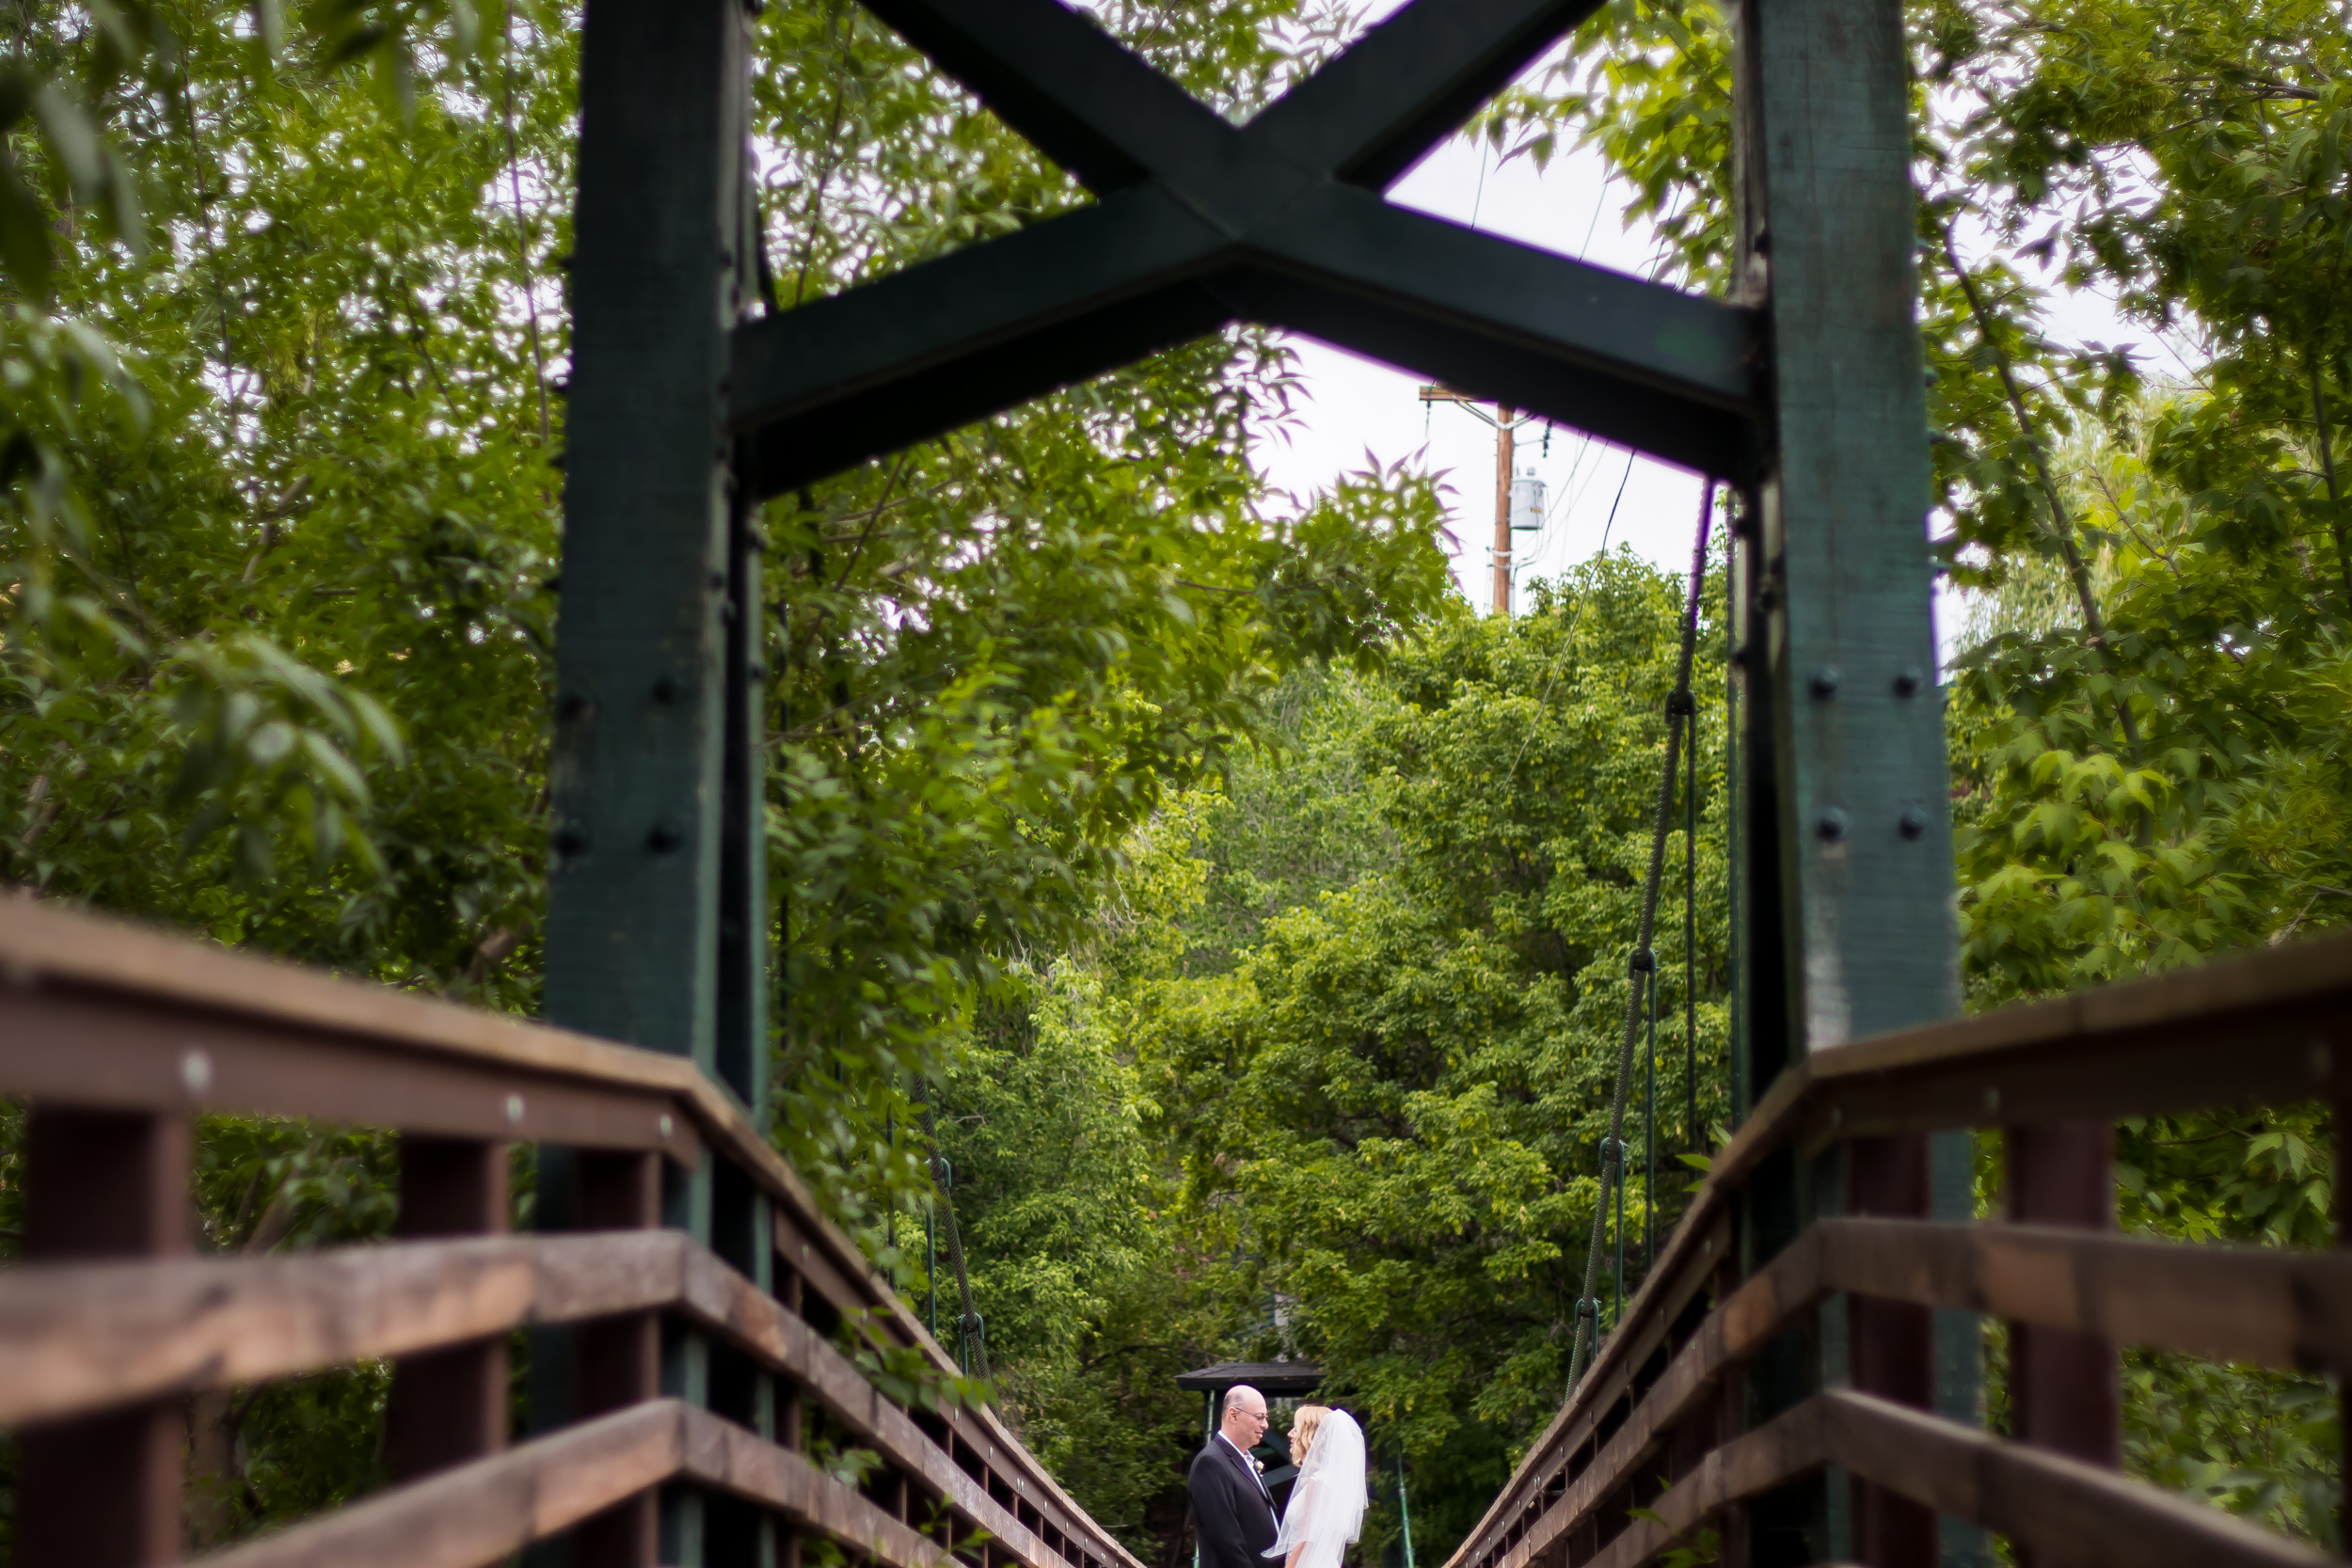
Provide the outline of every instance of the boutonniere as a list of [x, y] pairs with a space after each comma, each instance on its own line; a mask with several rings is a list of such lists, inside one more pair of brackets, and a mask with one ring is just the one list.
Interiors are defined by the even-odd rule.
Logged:
[[1265, 1473], [1266, 1467], [1264, 1462], [1257, 1460], [1253, 1457], [1252, 1462], [1255, 1466], [1257, 1471], [1262, 1475]]

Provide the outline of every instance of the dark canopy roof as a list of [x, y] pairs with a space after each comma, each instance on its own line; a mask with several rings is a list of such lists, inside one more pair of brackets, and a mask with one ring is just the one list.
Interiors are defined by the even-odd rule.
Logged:
[[1270, 1397], [1291, 1397], [1314, 1391], [1323, 1376], [1320, 1367], [1305, 1362], [1273, 1362], [1262, 1363], [1222, 1362], [1179, 1374], [1176, 1381], [1180, 1389], [1221, 1394], [1235, 1385], [1247, 1385]]

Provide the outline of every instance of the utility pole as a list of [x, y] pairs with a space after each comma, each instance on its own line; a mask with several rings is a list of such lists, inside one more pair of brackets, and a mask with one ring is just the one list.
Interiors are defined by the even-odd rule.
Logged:
[[1496, 464], [1496, 502], [1492, 551], [1492, 610], [1498, 614], [1509, 614], [1512, 579], [1512, 553], [1515, 434], [1519, 416], [1507, 404], [1497, 404], [1492, 415], [1470, 397], [1436, 384], [1422, 386], [1419, 396], [1425, 404], [1444, 402], [1457, 404], [1495, 428], [1497, 435]]
[[1496, 506], [1493, 552], [1493, 613], [1507, 616], [1510, 610], [1512, 548], [1510, 507], [1515, 456], [1513, 412], [1507, 405], [1497, 405]]

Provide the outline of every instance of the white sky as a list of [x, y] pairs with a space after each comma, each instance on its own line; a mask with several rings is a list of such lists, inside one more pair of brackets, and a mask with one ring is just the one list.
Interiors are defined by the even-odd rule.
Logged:
[[[1489, 603], [1495, 447], [1492, 428], [1458, 406], [1422, 404], [1417, 395], [1423, 379], [1308, 339], [1292, 337], [1303, 380], [1300, 417], [1283, 442], [1269, 442], [1259, 453], [1277, 485], [1302, 495], [1364, 465], [1367, 451], [1383, 465], [1410, 457], [1449, 477], [1457, 582], [1481, 609]], [[1565, 150], [1541, 172], [1526, 158], [1502, 163], [1464, 136], [1438, 148], [1390, 193], [1397, 203], [1618, 270], [1646, 277], [1659, 251], [1647, 224], [1629, 230], [1621, 217], [1627, 192], [1607, 181], [1606, 163], [1596, 150]], [[1548, 485], [1551, 519], [1541, 534], [1514, 536], [1518, 582], [1553, 575], [1607, 545], [1629, 544], [1641, 556], [1678, 575], [1688, 568], [1700, 482], [1696, 475], [1606, 446], [1565, 428], [1553, 431], [1546, 453], [1540, 424], [1519, 431], [1516, 467], [1534, 467]], [[2136, 345], [2140, 363], [2159, 372], [2183, 371], [2180, 348], [2118, 318], [2108, 299], [2082, 292], [2051, 300], [2048, 327], [2060, 340]], [[1939, 634], [1948, 652], [1959, 616], [1939, 592]]]

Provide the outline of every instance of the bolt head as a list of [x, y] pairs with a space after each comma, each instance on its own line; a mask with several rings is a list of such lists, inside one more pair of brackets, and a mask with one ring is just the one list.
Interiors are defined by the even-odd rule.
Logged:
[[1924, 836], [1930, 824], [1929, 816], [1923, 809], [1915, 806], [1905, 809], [1901, 815], [1899, 823], [1899, 832], [1906, 840], [1916, 841]]
[[1818, 699], [1825, 700], [1835, 696], [1841, 685], [1842, 679], [1840, 671], [1835, 665], [1825, 665], [1817, 670], [1811, 677], [1809, 685], [1812, 694]]
[[590, 846], [590, 836], [584, 827], [577, 824], [566, 823], [556, 830], [552, 837], [552, 846], [560, 857], [575, 857], [584, 853]]
[[651, 694], [655, 702], [663, 705], [672, 705], [677, 703], [683, 694], [681, 685], [672, 677], [665, 675], [657, 679], [652, 686]]
[[1829, 807], [1821, 812], [1817, 820], [1817, 832], [1824, 842], [1838, 842], [1845, 838], [1849, 826], [1847, 815], [1840, 808]]
[[649, 831], [646, 841], [648, 848], [657, 853], [668, 853], [675, 851], [683, 844], [683, 831], [675, 822], [666, 819], [656, 823]]
[[1916, 695], [1925, 687], [1925, 674], [1917, 665], [1906, 665], [1899, 670], [1894, 678], [1894, 690], [1899, 697], [1907, 698]]

